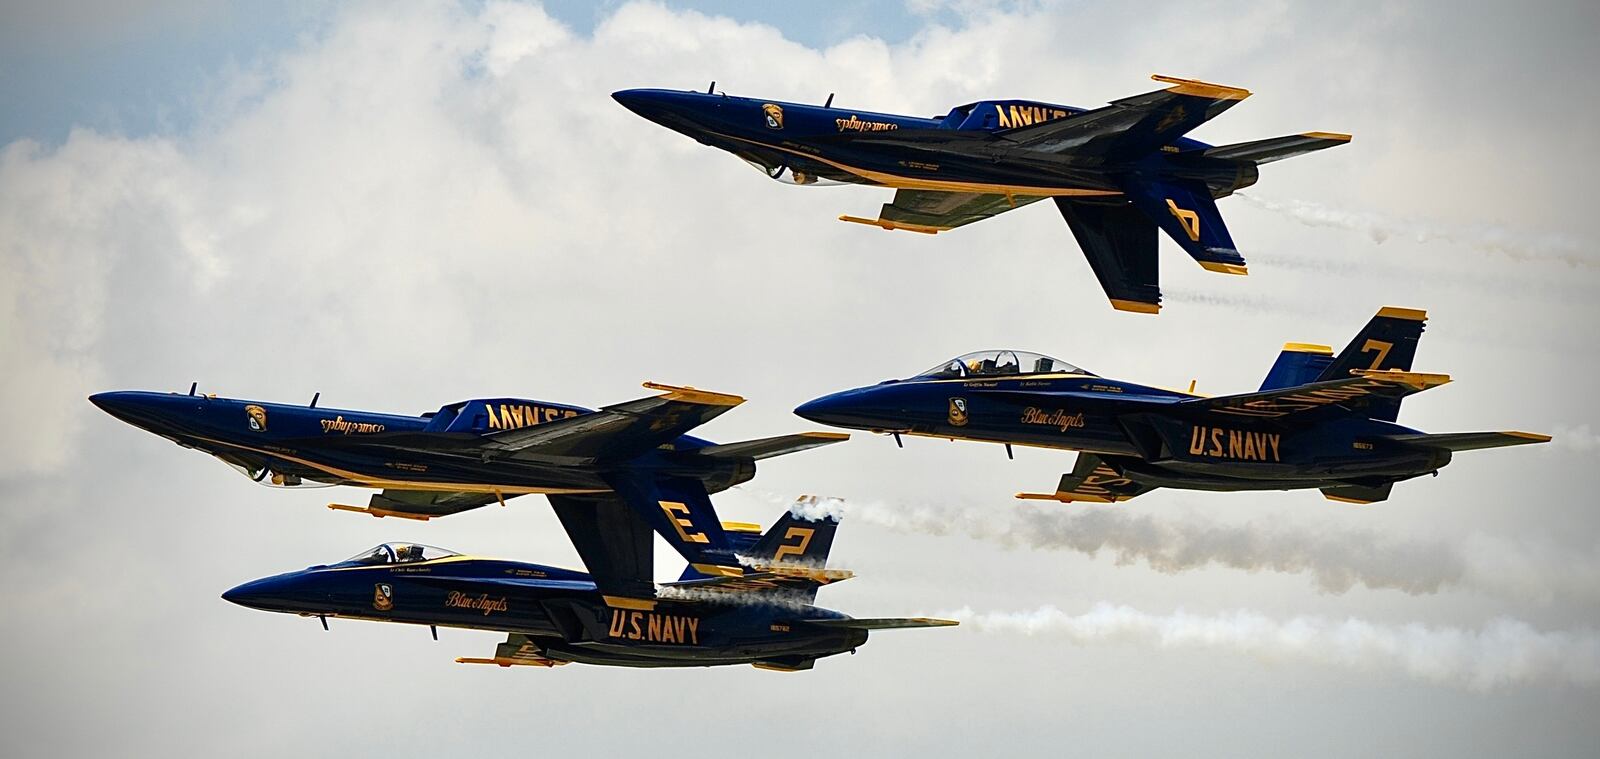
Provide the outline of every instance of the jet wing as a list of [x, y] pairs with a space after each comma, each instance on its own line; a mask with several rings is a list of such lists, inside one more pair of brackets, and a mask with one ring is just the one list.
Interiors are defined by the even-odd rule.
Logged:
[[447, 516], [499, 502], [516, 494], [500, 495], [493, 493], [385, 489], [370, 497], [368, 506], [364, 508], [342, 504], [329, 504], [329, 509], [369, 514], [375, 517], [394, 517], [424, 521], [437, 517]]
[[758, 460], [802, 451], [847, 440], [850, 436], [846, 433], [822, 432], [806, 432], [801, 433], [709, 446], [695, 450], [696, 455], [718, 458], [747, 458]]
[[582, 463], [604, 458], [636, 455], [671, 441], [742, 403], [744, 399], [737, 396], [646, 382], [645, 387], [667, 392], [659, 395], [605, 407], [595, 412], [531, 426], [492, 433], [482, 438], [481, 447], [514, 459], [535, 460], [546, 458]]
[[901, 629], [954, 626], [960, 623], [954, 620], [920, 617], [912, 618], [859, 618], [803, 620], [807, 624], [830, 627], [868, 630]]
[[898, 189], [891, 203], [883, 204], [878, 219], [868, 219], [851, 216], [841, 216], [839, 220], [881, 227], [887, 230], [902, 230], [933, 234], [980, 221], [1041, 199], [1042, 196], [1008, 196], [1001, 194], [989, 194], [903, 189]]
[[598, 589], [609, 604], [625, 607], [647, 606], [654, 597], [652, 527], [641, 513], [615, 494], [590, 495], [548, 495], [548, 499]]
[[522, 634], [512, 633], [504, 643], [498, 644], [493, 658], [459, 657], [454, 661], [464, 664], [494, 664], [502, 667], [519, 666], [538, 666], [548, 668], [568, 664], [566, 661], [546, 657], [542, 648], [535, 639]]
[[1077, 502], [1112, 503], [1127, 500], [1154, 489], [1154, 486], [1138, 482], [1126, 473], [1113, 468], [1106, 460], [1096, 454], [1078, 453], [1073, 472], [1063, 475], [1055, 493], [1044, 494], [1034, 493], [1017, 493], [1016, 498], [1027, 500], [1053, 500], [1065, 503]]
[[1055, 201], [1113, 307], [1119, 310], [1141, 313], [1159, 313], [1160, 303], [1157, 225], [1139, 209], [1127, 203], [1103, 203], [1056, 196]]
[[1450, 382], [1449, 375], [1419, 373], [1394, 370], [1353, 370], [1352, 377], [1260, 392], [1192, 399], [1174, 404], [1173, 408], [1188, 411], [1202, 411], [1230, 416], [1260, 419], [1280, 419], [1292, 417], [1296, 421], [1305, 421], [1318, 411], [1347, 412], [1359, 410], [1366, 401], [1377, 399], [1397, 399]]
[[1000, 131], [995, 135], [1020, 147], [1041, 152], [1098, 158], [1114, 161], [1157, 150], [1226, 110], [1249, 95], [1247, 90], [1191, 80], [1155, 75], [1153, 79], [1174, 85], [1168, 88], [1114, 101], [1106, 107], [1062, 118]]

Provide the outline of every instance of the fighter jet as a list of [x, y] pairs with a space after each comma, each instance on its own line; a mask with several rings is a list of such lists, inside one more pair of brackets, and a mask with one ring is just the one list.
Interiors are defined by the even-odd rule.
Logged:
[[1092, 109], [1023, 100], [986, 100], [955, 107], [946, 115], [929, 118], [833, 108], [831, 95], [823, 106], [729, 96], [715, 91], [715, 82], [705, 93], [652, 89], [623, 90], [612, 97], [643, 117], [743, 159], [774, 180], [807, 186], [848, 183], [896, 188], [895, 198], [873, 218], [840, 215], [843, 221], [929, 234], [951, 230], [1049, 197], [1054, 200], [1115, 309], [1156, 314], [1160, 307], [1156, 229], [1162, 230], [1205, 269], [1226, 274], [1247, 274], [1246, 266], [1213, 201], [1257, 182], [1259, 165], [1347, 143], [1350, 135], [1313, 132], [1215, 147], [1183, 136], [1251, 94], [1245, 89], [1158, 75], [1151, 78], [1171, 86]]
[[954, 621], [923, 618], [857, 619], [812, 605], [819, 587], [852, 577], [849, 571], [824, 568], [838, 522], [830, 517], [808, 520], [789, 513], [763, 536], [756, 525], [730, 523], [725, 527], [746, 569], [742, 577], [707, 576], [689, 566], [679, 581], [664, 584], [658, 600], [633, 608], [619, 608], [605, 600], [590, 574], [540, 565], [464, 556], [418, 544], [387, 543], [343, 561], [245, 583], [222, 594], [225, 600], [251, 608], [319, 617], [326, 628], [329, 616], [431, 626], [467, 628], [510, 633], [492, 657], [455, 659], [458, 663], [551, 667], [572, 663], [635, 667], [679, 667], [751, 664], [758, 668], [785, 671], [810, 670], [816, 659], [854, 650], [867, 641], [870, 630], [956, 625]]
[[1402, 398], [1450, 382], [1449, 376], [1410, 371], [1427, 314], [1420, 310], [1386, 307], [1336, 356], [1327, 345], [1287, 343], [1257, 392], [1211, 397], [1131, 383], [1103, 377], [1049, 356], [1008, 350], [973, 353], [940, 364], [913, 377], [828, 395], [800, 406], [795, 413], [819, 423], [890, 433], [981, 441], [1030, 446], [1080, 450], [1073, 472], [1063, 476], [1054, 494], [1018, 494], [1019, 498], [1108, 503], [1126, 500], [1160, 487], [1213, 491], [1319, 489], [1330, 500], [1367, 504], [1387, 499], [1393, 483], [1437, 472], [1459, 451], [1548, 442], [1548, 435], [1512, 431], [1427, 434], [1396, 423]]
[[752, 479], [758, 460], [843, 441], [845, 433], [811, 432], [719, 445], [685, 434], [744, 401], [739, 396], [645, 382], [660, 394], [594, 410], [565, 404], [510, 398], [468, 400], [415, 416], [322, 408], [265, 403], [189, 393], [111, 392], [91, 396], [91, 402], [121, 420], [222, 460], [255, 481], [282, 487], [349, 485], [383, 489], [364, 507], [333, 503], [330, 509], [425, 521], [534, 493], [545, 494], [601, 591], [623, 605], [651, 599], [652, 528], [705, 574], [741, 575], [730, 538], [719, 522], [708, 495]]

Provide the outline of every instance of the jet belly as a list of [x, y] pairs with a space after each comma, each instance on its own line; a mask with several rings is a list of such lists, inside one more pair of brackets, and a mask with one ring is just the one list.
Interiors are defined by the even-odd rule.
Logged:
[[1304, 428], [1222, 422], [1167, 419], [1152, 423], [1163, 439], [1161, 455], [1150, 460], [1150, 467], [1181, 479], [1187, 477], [1206, 483], [1215, 480], [1255, 482], [1277, 490], [1285, 483], [1300, 483], [1298, 487], [1309, 487], [1332, 480], [1363, 478], [1403, 479], [1435, 471], [1449, 462], [1449, 451], [1414, 448], [1392, 443], [1375, 434], [1378, 430], [1366, 420], [1332, 421]]
[[740, 664], [786, 656], [814, 657], [832, 655], [855, 647], [866, 640], [866, 631], [814, 627], [794, 618], [800, 613], [756, 605], [723, 605], [707, 603], [675, 604], [661, 602], [653, 610], [622, 609], [586, 604], [572, 609], [581, 620], [581, 633], [568, 635], [565, 644], [548, 646], [547, 651], [561, 658], [586, 663], [644, 667]]

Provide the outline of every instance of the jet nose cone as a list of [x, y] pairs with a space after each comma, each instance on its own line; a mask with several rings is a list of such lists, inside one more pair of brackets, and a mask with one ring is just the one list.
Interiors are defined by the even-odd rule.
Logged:
[[642, 89], [631, 89], [614, 92], [612, 96], [614, 100], [624, 107], [642, 116], [649, 117], [656, 108], [658, 98], [653, 96], [651, 91]]
[[103, 392], [89, 396], [88, 400], [94, 405], [107, 413], [119, 418], [123, 418], [129, 405], [125, 392]]
[[795, 409], [794, 413], [803, 418], [820, 424], [849, 427], [859, 426], [851, 423], [857, 404], [854, 391], [847, 391], [823, 396], [805, 403]]
[[285, 575], [279, 575], [255, 580], [241, 584], [223, 593], [221, 599], [248, 608], [271, 611], [285, 611], [298, 608], [300, 602], [309, 599], [301, 598], [305, 593], [297, 575], [292, 573]]

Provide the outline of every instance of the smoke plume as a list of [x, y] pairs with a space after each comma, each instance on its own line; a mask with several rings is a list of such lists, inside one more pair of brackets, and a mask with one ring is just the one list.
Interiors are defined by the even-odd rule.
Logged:
[[1478, 535], [1455, 541], [1400, 536], [1374, 530], [1297, 522], [1255, 521], [1228, 523], [1193, 515], [1155, 514], [1123, 506], [1038, 506], [1024, 503], [997, 509], [981, 509], [852, 501], [834, 498], [793, 505], [796, 515], [811, 518], [828, 513], [908, 534], [961, 535], [1010, 547], [1078, 552], [1092, 557], [1105, 553], [1120, 565], [1143, 564], [1156, 571], [1171, 574], [1217, 566], [1245, 571], [1304, 574], [1323, 593], [1342, 594], [1357, 585], [1418, 595], [1460, 590], [1524, 601], [1600, 603], [1600, 551], [1578, 552]]
[[1551, 683], [1591, 687], [1600, 682], [1600, 635], [1593, 631], [1539, 631], [1520, 621], [1501, 616], [1476, 629], [1406, 624], [1380, 624], [1352, 618], [1341, 620], [1307, 616], [1278, 621], [1248, 610], [1202, 616], [1181, 611], [1168, 615], [1153, 615], [1125, 606], [1100, 602], [1085, 613], [1073, 616], [1050, 605], [1024, 612], [975, 612], [969, 608], [940, 614], [960, 621], [977, 632], [1060, 636], [1078, 644], [1125, 643], [1168, 649], [1220, 650], [1253, 655], [1262, 659], [1316, 663], [1373, 671], [1400, 671], [1416, 679], [1464, 686], [1480, 692], [1520, 684]]
[[1600, 264], [1600, 259], [1583, 254], [1575, 241], [1562, 236], [1537, 234], [1487, 225], [1443, 225], [1421, 221], [1399, 219], [1375, 213], [1347, 211], [1301, 200], [1269, 199], [1252, 194], [1236, 193], [1235, 197], [1259, 208], [1286, 216], [1306, 226], [1343, 229], [1363, 234], [1379, 245], [1390, 239], [1406, 238], [1422, 243], [1438, 241], [1452, 244], [1521, 261], [1556, 261], [1572, 266], [1595, 267]]

